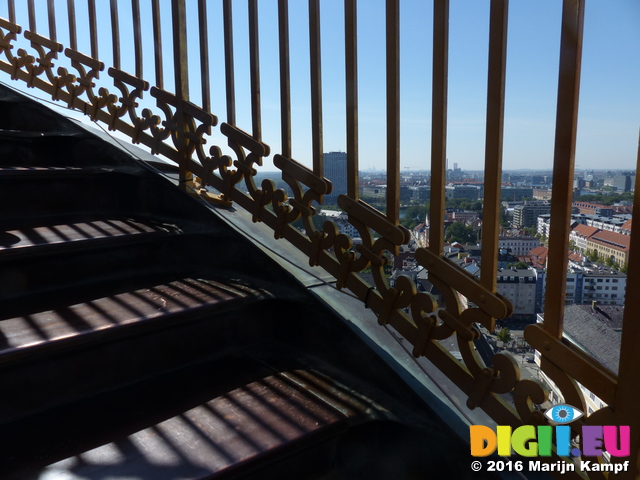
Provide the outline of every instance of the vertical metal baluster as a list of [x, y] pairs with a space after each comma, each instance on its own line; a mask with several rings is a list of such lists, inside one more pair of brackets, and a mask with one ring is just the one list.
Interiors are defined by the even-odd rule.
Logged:
[[120, 60], [119, 29], [118, 7], [117, 0], [110, 0], [110, 12], [111, 16], [112, 36], [113, 67], [116, 69], [120, 69]]
[[289, 25], [288, 14], [288, 0], [278, 0], [278, 17], [280, 68], [280, 82], [281, 122], [281, 147], [282, 155], [287, 158], [291, 158], [292, 154], [291, 147], [291, 110], [290, 87]]
[[260, 80], [259, 49], [258, 13], [257, 0], [248, 0], [249, 29], [250, 65], [251, 91], [252, 127], [253, 136], [258, 140], [262, 139], [261, 125]]
[[448, 83], [448, 49], [449, 27], [449, 0], [434, 0], [433, 61], [432, 104], [431, 176], [429, 239], [429, 249], [437, 255], [442, 255], [444, 246], [444, 219], [445, 197], [446, 167], [447, 111]]
[[57, 39], [57, 34], [55, 16], [55, 0], [48, 0], [47, 5], [48, 12], [48, 16], [49, 38], [55, 42]]
[[132, 13], [133, 29], [134, 41], [135, 63], [135, 76], [139, 78], [143, 78], [143, 60], [142, 43], [141, 32], [140, 9], [139, 0], [132, 0]]
[[180, 104], [176, 108], [175, 114], [177, 123], [177, 136], [178, 138], [177, 147], [179, 154], [179, 167], [180, 183], [185, 184], [192, 183], [193, 175], [188, 169], [186, 153], [185, 123], [184, 110], [181, 104], [189, 100], [188, 60], [187, 51], [186, 22], [186, 7], [185, 0], [173, 0], [172, 5], [173, 45], [174, 75], [175, 81], [175, 92]]
[[485, 172], [484, 181], [485, 188], [483, 212], [481, 280], [482, 285], [494, 292], [497, 284], [498, 252], [501, 184], [503, 143], [505, 80], [506, 62], [508, 10], [508, 0], [492, 0], [490, 8], [490, 34], [487, 101], [487, 120], [485, 150]]
[[320, 9], [318, 0], [309, 0], [309, 27], [310, 49], [310, 68], [311, 90], [311, 117], [313, 170], [316, 175], [320, 176], [324, 176], [323, 137], [322, 110], [321, 62], [320, 23]]
[[75, 15], [75, 5], [74, 0], [67, 0], [68, 13], [69, 35], [69, 48], [72, 50], [77, 50], [77, 35]]
[[399, 0], [386, 0], [386, 50], [387, 130], [387, 219], [398, 225], [399, 220], [400, 172], [400, 122], [399, 101], [400, 97], [399, 86]]
[[357, 59], [357, 0], [345, 0], [345, 62], [346, 84], [346, 121], [347, 165], [347, 195], [356, 201], [359, 197], [358, 172], [359, 165], [358, 138], [358, 82]]
[[557, 338], [562, 338], [568, 257], [570, 218], [572, 205], [576, 134], [584, 17], [584, 0], [564, 0], [563, 4], [557, 111], [556, 122], [553, 179], [548, 264], [547, 288], [543, 329]]
[[8, 6], [8, 11], [9, 21], [14, 24], [16, 23], [15, 5], [15, 1], [13, 0], [7, 0]]
[[[636, 479], [640, 477], [640, 437], [632, 432], [638, 432], [640, 428], [640, 413], [637, 407], [638, 398], [640, 398], [640, 382], [638, 382], [638, 367], [640, 363], [640, 350], [637, 343], [640, 338], [640, 323], [637, 318], [637, 314], [640, 310], [640, 282], [640, 221], [636, 220], [632, 225], [628, 262], [627, 287], [622, 330], [618, 381], [615, 404], [615, 425], [625, 425], [630, 427], [631, 435], [630, 456], [622, 458], [618, 461], [630, 460], [630, 464], [626, 472], [617, 473], [616, 477], [625, 480]], [[640, 212], [640, 188], [635, 188], [633, 211]], [[639, 133], [638, 150], [636, 166], [636, 171], [640, 171], [640, 131]]]
[[231, 0], [223, 0], [224, 33], [225, 53], [225, 76], [226, 92], [227, 114], [227, 123], [234, 126], [236, 125], [235, 90], [234, 59], [233, 34], [232, 5]]
[[35, 11], [34, 0], [28, 0], [28, 9], [29, 25], [29, 29], [30, 31], [35, 33], [36, 31], [36, 22]]
[[88, 0], [88, 8], [89, 22], [90, 34], [91, 52], [91, 56], [95, 59], [99, 58], [98, 48], [97, 29], [96, 8], [95, 4], [95, 0]]
[[163, 78], [162, 44], [161, 25], [159, 2], [159, 0], [152, 0], [152, 19], [153, 25], [154, 47], [155, 78], [156, 76], [155, 86], [159, 89], [164, 89]]
[[210, 95], [210, 79], [209, 62], [208, 39], [208, 30], [207, 15], [206, 0], [198, 0], [198, 7], [199, 34], [200, 46], [200, 60], [201, 76], [202, 108], [209, 113], [211, 110]]

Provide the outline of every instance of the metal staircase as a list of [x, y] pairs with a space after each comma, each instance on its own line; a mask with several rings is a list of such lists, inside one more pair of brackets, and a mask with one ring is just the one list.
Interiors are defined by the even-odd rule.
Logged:
[[0, 472], [2, 478], [214, 478], [424, 478], [424, 471], [434, 472], [432, 478], [465, 478], [469, 475], [467, 447], [400, 378], [331, 311], [266, 255], [218, 218], [210, 208], [190, 196], [142, 162], [37, 103], [3, 88], [0, 92], [0, 266]]

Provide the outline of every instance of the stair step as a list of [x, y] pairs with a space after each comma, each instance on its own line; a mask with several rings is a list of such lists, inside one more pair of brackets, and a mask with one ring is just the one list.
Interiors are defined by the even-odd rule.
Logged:
[[0, 423], [10, 421], [69, 402], [128, 384], [177, 366], [199, 361], [204, 357], [221, 355], [232, 345], [250, 344], [269, 339], [273, 314], [263, 304], [271, 298], [265, 291], [251, 288], [236, 281], [185, 278], [181, 280], [84, 302], [53, 310], [0, 321], [0, 382], [4, 387], [0, 402]]
[[[32, 230], [10, 231], [9, 235], [0, 237], [15, 245], [0, 249], [0, 319], [46, 310], [56, 305], [80, 302], [84, 298], [93, 298], [102, 291], [112, 292], [114, 288], [130, 289], [148, 277], [174, 280], [181, 275], [188, 276], [189, 265], [181, 265], [189, 254], [187, 250], [193, 235], [185, 235], [173, 226], [136, 221], [132, 222], [110, 221], [110, 228], [117, 231], [116, 235], [85, 239], [91, 232], [87, 227], [77, 232], [72, 224], [63, 229], [53, 230], [49, 227]], [[103, 236], [108, 231], [98, 232], [102, 225], [98, 222], [92, 229]]]
[[261, 296], [260, 292], [241, 286], [226, 285], [218, 282], [187, 278], [167, 284], [114, 295], [44, 312], [7, 319], [0, 321], [0, 364], [29, 353], [24, 351], [25, 347], [39, 346], [46, 347], [57, 341], [82, 336], [86, 342], [91, 339], [91, 334], [119, 328], [136, 323], [152, 321], [161, 322], [168, 317], [183, 312], [193, 312], [198, 309], [211, 308], [226, 302], [246, 300], [250, 297], [257, 298]]
[[2, 220], [20, 220], [33, 217], [46, 217], [58, 215], [83, 214], [87, 212], [100, 213], [110, 213], [143, 212], [147, 210], [143, 198], [146, 179], [139, 175], [102, 168], [91, 167], [83, 168], [35, 168], [5, 167], [0, 169], [0, 211]]
[[[349, 409], [345, 412], [335, 407], [333, 398], [337, 389], [325, 376], [311, 371], [290, 371], [269, 375], [217, 396], [157, 423], [148, 424], [140, 430], [124, 434], [115, 433], [100, 446], [76, 453], [35, 473], [23, 474], [22, 478], [64, 478], [70, 480], [89, 478], [134, 477], [144, 471], [145, 477], [160, 480], [180, 478], [201, 479], [229, 478], [248, 472], [259, 463], [261, 469], [260, 478], [270, 478], [264, 465], [275, 464], [273, 473], [280, 479], [284, 472], [288, 478], [301, 478], [300, 474], [320, 473], [331, 468], [335, 457], [337, 440], [353, 423], [372, 419], [364, 410]], [[296, 471], [296, 462], [287, 461], [286, 472], [278, 471], [277, 459], [290, 458], [297, 455], [303, 458], [297, 466], [301, 471]], [[299, 379], [307, 383], [314, 382], [315, 387], [301, 386]], [[354, 403], [369, 407], [359, 399], [354, 399]]]
[[[88, 166], [84, 168], [32, 167], [0, 167], [0, 231], [25, 225], [36, 226], [38, 222], [50, 222], [58, 217], [65, 221], [75, 218], [86, 220], [96, 215], [134, 218], [139, 221], [145, 218], [167, 223], [176, 223], [196, 229], [204, 229], [212, 220], [206, 208], [177, 188], [168, 180], [137, 164], [117, 169]], [[187, 209], [190, 215], [184, 214]]]
[[130, 235], [154, 233], [166, 233], [178, 230], [175, 226], [147, 220], [138, 220], [131, 218], [118, 218], [111, 215], [111, 218], [95, 219], [78, 222], [60, 223], [44, 226], [26, 226], [16, 229], [8, 229], [0, 233], [0, 256], [5, 251], [28, 247], [57, 244], [103, 238], [109, 238]]

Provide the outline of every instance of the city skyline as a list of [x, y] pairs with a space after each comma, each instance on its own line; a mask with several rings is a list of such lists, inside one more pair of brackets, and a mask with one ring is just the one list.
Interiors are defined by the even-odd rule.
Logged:
[[[586, 4], [581, 86], [576, 151], [576, 169], [636, 169], [640, 120], [640, 89], [636, 88], [640, 70], [640, 3], [633, 0], [589, 0]], [[537, 2], [511, 2], [509, 6], [503, 166], [506, 171], [535, 165], [543, 169], [552, 168], [559, 53], [561, 1], [541, 0]], [[450, 3], [448, 135], [447, 152], [450, 166], [455, 162], [469, 170], [483, 170], [484, 161], [489, 3], [454, 0]], [[408, 0], [400, 2], [400, 140], [401, 169], [430, 169], [432, 2]], [[371, 0], [358, 4], [359, 145], [360, 170], [384, 170], [386, 160], [384, 50], [384, 0]], [[346, 150], [345, 120], [343, 7], [341, 0], [321, 0], [320, 7], [323, 92], [324, 152]], [[293, 157], [305, 165], [311, 165], [311, 131], [308, 50], [308, 2], [289, 2]], [[259, 1], [261, 84], [263, 139], [271, 148], [272, 155], [281, 152], [279, 114], [279, 54], [272, 36], [277, 30], [277, 0]], [[238, 127], [251, 131], [247, 6], [245, 2], [233, 2], [237, 115]], [[224, 61], [224, 41], [220, 6], [211, 3], [208, 10], [210, 59], [214, 73]], [[201, 104], [200, 79], [195, 67], [199, 54], [197, 28], [188, 29], [191, 101]], [[165, 89], [173, 90], [170, 11], [167, 1], [161, 17], [164, 33]], [[211, 111], [226, 122], [224, 77], [213, 73], [211, 93]], [[99, 24], [100, 56], [108, 65], [111, 59], [109, 26]], [[144, 78], [153, 83], [153, 42], [143, 42]], [[59, 21], [58, 41], [68, 46], [65, 29], [66, 5], [57, 1], [56, 14]], [[143, 38], [152, 38], [150, 6], [141, 1]], [[78, 50], [89, 52], [87, 25], [78, 20]], [[124, 18], [120, 26], [122, 45], [133, 42], [131, 27]], [[25, 1], [15, 6], [18, 24], [29, 25]], [[122, 69], [133, 73], [133, 51], [122, 51]], [[209, 142], [221, 146], [224, 153], [232, 153], [216, 128]], [[46, 9], [40, 8], [36, 21], [43, 34], [47, 35]], [[109, 19], [108, 2], [98, 2], [98, 18]], [[76, 4], [78, 18], [86, 18], [86, 3]], [[197, 25], [195, 9], [189, 9], [188, 25]], [[147, 93], [141, 104], [158, 109]], [[265, 159], [264, 170], [274, 169], [270, 157]], [[6, 5], [0, 6], [0, 16], [7, 17]]]

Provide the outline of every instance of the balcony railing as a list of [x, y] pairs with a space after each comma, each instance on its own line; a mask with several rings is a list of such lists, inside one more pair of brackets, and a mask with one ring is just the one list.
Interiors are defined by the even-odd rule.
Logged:
[[[490, 11], [482, 259], [479, 281], [443, 257], [447, 133], [449, 0], [434, 0], [433, 13], [431, 144], [431, 181], [429, 246], [416, 250], [416, 258], [446, 301], [441, 309], [432, 295], [418, 291], [412, 279], [400, 277], [392, 287], [384, 272], [388, 253], [397, 254], [400, 246], [410, 241], [410, 232], [399, 224], [400, 161], [399, 0], [386, 0], [384, 68], [386, 79], [386, 147], [387, 193], [385, 214], [359, 199], [358, 18], [356, 0], [344, 0], [344, 31], [333, 31], [344, 38], [347, 186], [337, 200], [363, 241], [356, 246], [330, 221], [317, 230], [312, 219], [333, 185], [324, 177], [320, 23], [320, 0], [308, 1], [309, 58], [312, 161], [311, 169], [293, 159], [292, 136], [289, 2], [277, 2], [281, 138], [263, 138], [261, 107], [261, 74], [258, 1], [248, 0], [248, 51], [250, 122], [242, 125], [236, 114], [236, 55], [233, 10], [239, 3], [223, 0], [218, 14], [223, 26], [224, 57], [220, 65], [209, 64], [210, 2], [149, 0], [141, 11], [140, 0], [132, 0], [125, 13], [124, 1], [110, 0], [111, 61], [100, 56], [100, 34], [110, 19], [98, 17], [95, 0], [86, 1], [86, 17], [80, 18], [74, 1], [41, 3], [28, 0], [26, 11], [28, 25], [19, 24], [14, 0], [7, 1], [7, 17], [0, 20], [0, 69], [9, 76], [52, 97], [178, 164], [182, 186], [211, 201], [237, 205], [308, 256], [310, 266], [320, 266], [336, 278], [337, 288], [349, 290], [377, 314], [379, 325], [389, 325], [413, 345], [413, 356], [427, 358], [464, 392], [468, 408], [482, 407], [499, 425], [547, 424], [540, 406], [549, 398], [546, 387], [533, 380], [521, 380], [518, 363], [509, 355], [497, 354], [488, 368], [475, 351], [473, 341], [480, 336], [476, 323], [494, 331], [496, 319], [510, 317], [513, 309], [508, 300], [496, 293], [508, 13], [508, 0], [490, 0]], [[617, 478], [638, 478], [640, 382], [636, 379], [640, 366], [640, 325], [633, 316], [640, 308], [640, 295], [627, 295], [619, 371], [616, 376], [562, 338], [565, 293], [584, 15], [584, 0], [563, 0], [553, 177], [550, 241], [544, 322], [525, 329], [526, 340], [539, 352], [541, 369], [560, 389], [566, 402], [587, 411], [579, 382], [609, 405], [572, 424], [577, 435], [582, 425], [630, 425], [632, 433], [631, 467]], [[257, 185], [254, 179], [264, 159], [270, 156], [294, 194], [290, 196], [269, 180]], [[640, 256], [631, 255], [627, 291], [640, 292]], [[226, 112], [211, 112], [212, 78], [225, 90]], [[154, 42], [152, 81], [143, 68], [143, 43]], [[456, 335], [463, 362], [455, 358], [437, 341]], [[200, 105], [190, 102], [190, 77], [198, 76]], [[78, 24], [88, 33], [88, 50], [78, 50]], [[189, 58], [187, 40], [197, 32], [198, 58]], [[123, 42], [120, 25], [132, 26], [133, 42]], [[122, 54], [133, 55], [133, 71], [122, 70]], [[364, 282], [357, 272], [371, 268], [375, 284]], [[499, 395], [512, 392], [516, 408], [507, 405]], [[166, 90], [164, 74], [171, 70], [174, 88]], [[640, 234], [631, 236], [634, 252], [640, 252]], [[280, 143], [280, 150], [272, 155], [268, 142]], [[167, 37], [172, 41], [172, 56], [165, 55]], [[227, 146], [208, 145], [216, 138], [225, 139]], [[64, 28], [68, 43], [64, 46], [57, 38]], [[304, 225], [304, 233], [291, 225], [300, 218]], [[187, 29], [187, 22], [196, 18], [197, 28]], [[156, 103], [146, 106], [145, 91]], [[640, 209], [640, 194], [636, 194], [634, 206]], [[219, 196], [207, 192], [207, 186], [219, 191]], [[469, 300], [465, 309], [458, 294]], [[604, 478], [594, 472], [590, 478]]]

